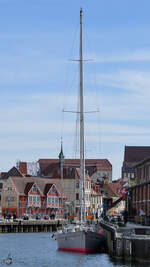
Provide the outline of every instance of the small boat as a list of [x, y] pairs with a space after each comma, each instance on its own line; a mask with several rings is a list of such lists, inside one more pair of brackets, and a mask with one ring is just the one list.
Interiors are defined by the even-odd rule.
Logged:
[[80, 68], [80, 112], [79, 110], [80, 116], [80, 222], [75, 225], [68, 225], [64, 228], [62, 232], [58, 232], [54, 235], [57, 241], [59, 250], [88, 253], [101, 252], [106, 251], [107, 245], [105, 236], [100, 231], [96, 231], [92, 225], [86, 225], [86, 217], [85, 194], [85, 169], [84, 146], [84, 118], [83, 95], [83, 69], [82, 46], [82, 8], [80, 11], [80, 56], [79, 60]]

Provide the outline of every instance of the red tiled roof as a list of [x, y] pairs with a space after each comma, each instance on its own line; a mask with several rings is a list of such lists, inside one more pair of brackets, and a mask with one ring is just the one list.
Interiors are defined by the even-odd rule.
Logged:
[[[56, 178], [61, 178], [61, 172], [59, 163], [53, 163], [49, 164], [42, 172], [42, 175], [49, 177]], [[77, 168], [72, 167], [74, 168], [70, 167], [72, 166], [68, 167], [64, 166], [63, 169], [63, 178], [66, 179], [71, 178], [75, 178], [75, 169]]]
[[[98, 171], [99, 170], [112, 170], [112, 166], [110, 162], [106, 159], [85, 159], [85, 167], [96, 167]], [[42, 170], [44, 170], [48, 165], [53, 164], [59, 163], [59, 159], [39, 159], [38, 162], [42, 167]], [[79, 167], [80, 165], [80, 159], [65, 159], [64, 162], [64, 166], [67, 167]]]
[[125, 162], [131, 165], [144, 159], [150, 156], [150, 146], [125, 146], [124, 157], [124, 162]]
[[[59, 178], [60, 180], [61, 176], [61, 172], [60, 168], [59, 163], [52, 163], [50, 164], [44, 169], [42, 174], [45, 176], [53, 178]], [[63, 179], [75, 179], [76, 174], [77, 174], [79, 178], [80, 176], [80, 168], [72, 167], [71, 165], [67, 166], [65, 165], [63, 168]], [[90, 180], [89, 176], [90, 175], [86, 174], [86, 179]]]
[[120, 193], [119, 190], [121, 187], [121, 186], [120, 182], [111, 182], [113, 183], [108, 183], [104, 184], [102, 188], [101, 189], [105, 191], [103, 192], [107, 192], [108, 196], [111, 197], [120, 197]]
[[119, 197], [120, 195], [120, 191], [118, 190], [122, 187], [121, 186], [120, 182], [112, 182], [114, 183], [109, 183], [107, 184], [115, 195]]

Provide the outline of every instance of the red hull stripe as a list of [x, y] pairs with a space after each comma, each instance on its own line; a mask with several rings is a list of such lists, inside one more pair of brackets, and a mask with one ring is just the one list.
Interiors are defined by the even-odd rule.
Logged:
[[92, 253], [95, 251], [93, 249], [83, 248], [59, 248], [59, 250], [64, 251], [76, 252], [87, 253]]

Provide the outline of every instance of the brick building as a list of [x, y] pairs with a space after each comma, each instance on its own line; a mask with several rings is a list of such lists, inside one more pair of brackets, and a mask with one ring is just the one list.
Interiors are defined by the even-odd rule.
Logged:
[[129, 184], [129, 186], [135, 183], [136, 175], [136, 170], [135, 165], [139, 162], [150, 156], [150, 146], [125, 146], [124, 155], [124, 159], [122, 167], [122, 176], [123, 180]]
[[132, 216], [139, 215], [137, 216], [144, 215], [149, 218], [150, 214], [150, 157], [148, 157], [146, 158], [135, 165], [136, 173], [136, 185], [130, 188], [129, 194], [129, 198], [127, 199], [129, 214]]
[[39, 214], [42, 216], [55, 214], [56, 218], [62, 218], [64, 215], [64, 203], [66, 199], [65, 195], [63, 194], [61, 185], [59, 180], [48, 179], [37, 177], [9, 177], [9, 178], [5, 185], [3, 189], [1, 198], [2, 214], [7, 213], [12, 215], [15, 213], [18, 217], [22, 217], [23, 214], [27, 214], [31, 216]]

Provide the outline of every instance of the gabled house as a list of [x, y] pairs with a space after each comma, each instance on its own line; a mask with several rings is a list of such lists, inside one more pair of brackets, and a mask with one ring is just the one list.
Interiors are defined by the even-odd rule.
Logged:
[[3, 189], [2, 194], [2, 214], [7, 213], [13, 214], [15, 213], [18, 217], [22, 217], [23, 214], [27, 214], [32, 217], [40, 214], [41, 216], [54, 214], [56, 218], [62, 218], [64, 215], [64, 203], [66, 198], [62, 191], [62, 186], [61, 188], [60, 180], [55, 179], [55, 181], [52, 179], [48, 179], [37, 177], [25, 177], [21, 179], [20, 177], [9, 177], [9, 178]]
[[0, 175], [0, 207], [1, 205], [1, 196], [2, 190], [7, 181], [10, 176], [15, 176], [24, 177], [22, 173], [15, 167], [13, 167], [7, 172], [2, 172]]
[[[119, 181], [115, 181], [111, 183], [105, 183], [101, 189], [101, 193], [104, 195], [103, 200], [103, 208], [105, 214], [108, 210], [111, 213], [119, 213], [125, 209], [125, 200], [122, 196], [121, 188], [122, 186], [122, 182], [120, 179]], [[116, 203], [116, 205], [113, 204]]]
[[46, 206], [49, 211], [49, 214], [52, 214], [54, 210], [55, 209], [59, 208], [62, 204], [62, 201], [61, 194], [55, 184], [49, 183], [50, 184], [46, 184], [45, 188], [44, 193], [46, 196], [47, 201]]
[[24, 191], [28, 198], [28, 204], [27, 204], [30, 215], [31, 214], [33, 213], [33, 209], [40, 209], [42, 205], [41, 204], [41, 200], [43, 196], [43, 193], [40, 188], [37, 184], [36, 182], [29, 182], [26, 184], [25, 191]]

